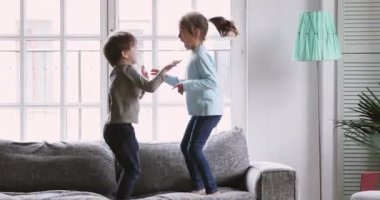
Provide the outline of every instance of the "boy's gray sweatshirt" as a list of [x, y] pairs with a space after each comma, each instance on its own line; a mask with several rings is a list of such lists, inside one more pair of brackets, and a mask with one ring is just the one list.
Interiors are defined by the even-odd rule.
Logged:
[[123, 66], [114, 66], [114, 67], [110, 75], [110, 82], [108, 98], [108, 105], [109, 113], [107, 123], [113, 124], [114, 123], [138, 123], [138, 119], [140, 107], [139, 100], [145, 92], [154, 92], [160, 85], [164, 80], [165, 76], [161, 70], [158, 75], [149, 81], [136, 70], [134, 66], [128, 65]]

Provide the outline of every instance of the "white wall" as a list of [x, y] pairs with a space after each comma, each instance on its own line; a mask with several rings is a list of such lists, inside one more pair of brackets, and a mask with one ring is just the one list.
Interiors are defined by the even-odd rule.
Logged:
[[334, 127], [334, 121], [336, 118], [336, 86], [335, 88], [336, 80], [336, 63], [333, 61], [329, 61], [320, 63], [322, 77], [321, 80], [321, 86], [322, 94], [320, 98], [321, 102], [320, 106], [322, 111], [321, 113], [321, 137], [322, 147], [321, 149], [322, 161], [321, 165], [322, 169], [322, 198], [320, 199], [327, 200], [336, 200], [337, 190], [337, 149], [336, 145], [337, 143], [337, 135], [336, 131]]
[[[303, 11], [320, 10], [321, 0], [298, 0], [288, 1], [268, 0], [264, 1], [254, 0], [247, 0], [248, 76], [248, 137], [250, 156], [251, 160], [263, 160], [283, 163], [293, 167], [297, 170], [299, 200], [315, 200], [320, 199], [319, 151], [318, 140], [319, 129], [318, 124], [318, 101], [317, 62], [300, 62], [292, 61], [292, 56], [298, 25], [299, 16]], [[322, 125], [322, 130], [327, 129], [325, 134], [330, 131], [329, 127]], [[326, 81], [331, 81], [331, 86], [336, 85], [331, 78]], [[334, 102], [327, 101], [328, 105], [322, 105], [329, 107]], [[335, 94], [329, 93], [324, 98], [328, 98]], [[326, 196], [323, 200], [334, 199]], [[325, 113], [323, 115], [329, 117], [331, 113]]]
[[[320, 130], [322, 142], [322, 146], [321, 150], [322, 158], [321, 168], [322, 176], [322, 200], [334, 200], [339, 199], [337, 196], [337, 147], [337, 135], [336, 131], [334, 127], [334, 119], [335, 121], [337, 116], [336, 113], [337, 109], [336, 104], [336, 85], [336, 81], [337, 63], [334, 61], [324, 61], [319, 63], [321, 70], [321, 94], [320, 98], [321, 104], [320, 106], [321, 110], [321, 128]], [[337, 0], [321, 0], [321, 6], [322, 10], [331, 13], [336, 19], [337, 15]]]

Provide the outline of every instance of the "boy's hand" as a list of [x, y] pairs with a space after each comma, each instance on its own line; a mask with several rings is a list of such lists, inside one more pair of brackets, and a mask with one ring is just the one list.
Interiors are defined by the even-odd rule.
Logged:
[[177, 88], [178, 93], [182, 95], [183, 95], [184, 89], [183, 83], [179, 83], [173, 87], [173, 89]]
[[141, 72], [144, 77], [148, 79], [149, 79], [149, 75], [147, 71], [145, 69], [144, 64], [141, 68]]
[[151, 70], [150, 74], [155, 76], [156, 75], [158, 74], [160, 70], [158, 69], [151, 69]]

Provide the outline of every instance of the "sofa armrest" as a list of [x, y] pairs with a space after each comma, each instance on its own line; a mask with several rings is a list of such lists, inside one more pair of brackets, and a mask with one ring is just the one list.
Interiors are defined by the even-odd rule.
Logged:
[[251, 165], [247, 172], [246, 177], [246, 185], [247, 191], [255, 194], [259, 200], [297, 200], [296, 181], [296, 174], [295, 169], [285, 165], [276, 163], [268, 162], [251, 162]]

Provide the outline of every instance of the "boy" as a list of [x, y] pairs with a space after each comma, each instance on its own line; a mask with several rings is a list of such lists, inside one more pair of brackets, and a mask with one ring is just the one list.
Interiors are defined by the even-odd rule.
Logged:
[[143, 76], [137, 71], [133, 65], [137, 62], [138, 51], [136, 46], [137, 42], [136, 38], [129, 32], [119, 31], [110, 35], [103, 48], [103, 52], [107, 60], [113, 68], [110, 77], [110, 83], [108, 99], [109, 113], [108, 119], [104, 127], [103, 136], [106, 142], [114, 153], [117, 160], [123, 168], [119, 181], [115, 197], [116, 200], [127, 199], [131, 197], [133, 190], [141, 172], [138, 151], [139, 149], [132, 123], [138, 123], [138, 116], [140, 107], [139, 100], [142, 96], [144, 92], [154, 92], [164, 80], [166, 73], [181, 61], [174, 61], [162, 69], [151, 81], [147, 80], [148, 76], [146, 72], [142, 71]]

